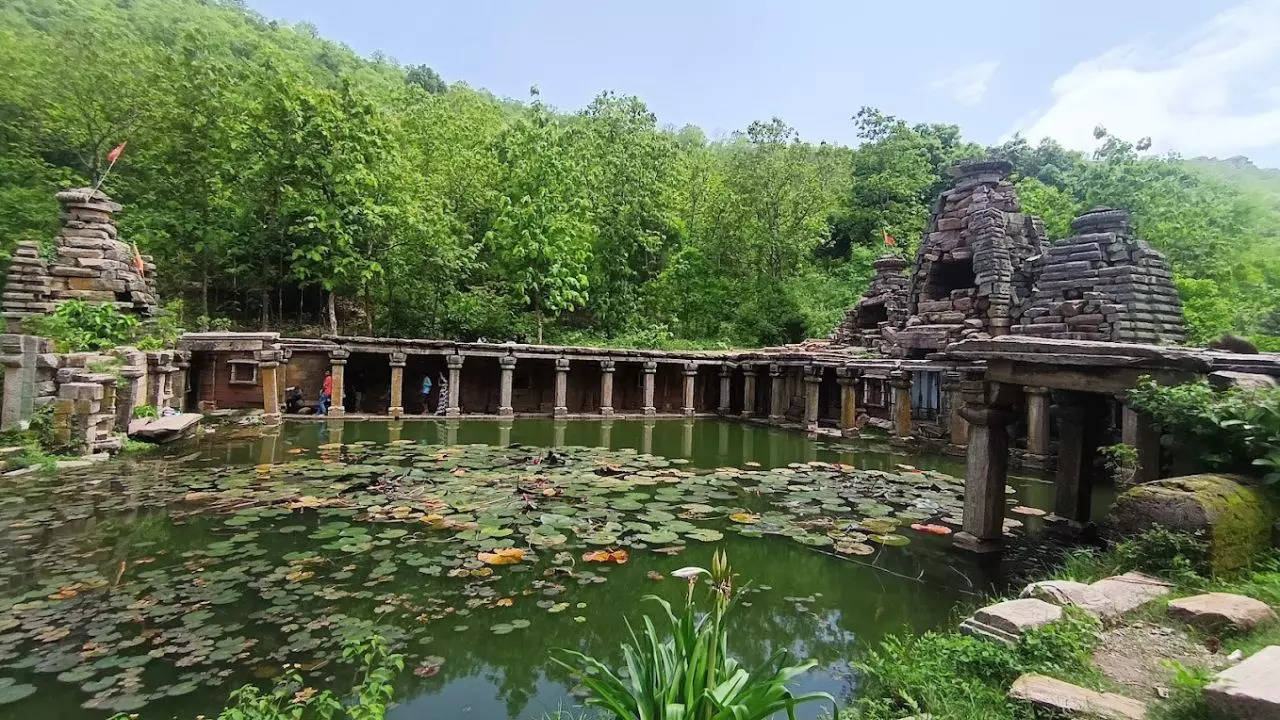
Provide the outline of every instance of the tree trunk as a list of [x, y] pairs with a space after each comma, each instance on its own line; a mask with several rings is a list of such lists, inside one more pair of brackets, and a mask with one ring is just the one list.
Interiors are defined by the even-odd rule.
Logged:
[[202, 315], [206, 318], [210, 318], [209, 297], [209, 278], [207, 264], [202, 270], [201, 295], [201, 309]]
[[260, 290], [261, 313], [261, 330], [265, 332], [269, 330], [270, 314], [270, 296], [268, 288], [264, 287]]
[[537, 344], [542, 344], [544, 336], [543, 329], [544, 331], [544, 317], [540, 308], [535, 313], [537, 324]]
[[338, 335], [338, 324], [336, 310], [335, 292], [329, 290], [327, 301], [328, 318], [330, 334]]

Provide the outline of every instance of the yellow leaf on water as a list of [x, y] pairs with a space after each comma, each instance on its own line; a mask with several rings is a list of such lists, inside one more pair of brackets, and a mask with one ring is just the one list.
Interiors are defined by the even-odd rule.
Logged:
[[738, 512], [729, 515], [729, 519], [735, 522], [743, 524], [754, 524], [759, 522], [760, 516], [756, 514], [745, 512]]
[[483, 552], [478, 553], [478, 559], [483, 562], [490, 565], [510, 565], [519, 563], [525, 558], [525, 551], [520, 548], [500, 548], [491, 553]]

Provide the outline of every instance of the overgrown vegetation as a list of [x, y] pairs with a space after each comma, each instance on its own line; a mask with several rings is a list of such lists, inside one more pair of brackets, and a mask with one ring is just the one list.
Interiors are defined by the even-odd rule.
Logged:
[[1200, 458], [1209, 469], [1249, 473], [1262, 476], [1265, 481], [1273, 484], [1280, 481], [1280, 388], [1242, 388], [1235, 386], [1225, 390], [1216, 390], [1204, 381], [1165, 387], [1145, 377], [1137, 387], [1129, 391], [1130, 400], [1135, 408], [1151, 416], [1167, 432], [1179, 437], [1178, 452]]
[[23, 320], [23, 329], [29, 333], [52, 339], [58, 352], [73, 352], [107, 350], [124, 345], [133, 345], [143, 350], [151, 350], [174, 347], [181, 332], [177, 319], [181, 311], [181, 304], [171, 305], [156, 320], [143, 323], [134, 315], [122, 312], [114, 305], [106, 303], [91, 303], [79, 300], [60, 302], [51, 313], [29, 316]]
[[124, 139], [130, 146], [105, 188], [125, 205], [120, 232], [157, 258], [162, 294], [188, 300], [190, 328], [257, 324], [319, 332], [339, 317], [346, 329], [387, 335], [511, 339], [635, 343], [754, 346], [827, 334], [865, 286], [886, 229], [910, 255], [950, 164], [992, 151], [1013, 161], [1025, 209], [1042, 215], [1055, 237], [1066, 234], [1071, 216], [1094, 205], [1120, 205], [1133, 211], [1139, 233], [1169, 256], [1196, 343], [1233, 329], [1267, 346], [1280, 331], [1280, 254], [1274, 182], [1237, 163], [1229, 169], [1152, 155], [1102, 132], [1093, 155], [1019, 138], [992, 149], [967, 141], [953, 124], [914, 124], [867, 107], [853, 118], [862, 142], [855, 148], [803, 141], [782, 119], [762, 119], [724, 138], [709, 138], [697, 127], [664, 128], [640, 99], [605, 92], [577, 112], [547, 107], [534, 91], [527, 103], [501, 99], [461, 83], [447, 84], [426, 66], [404, 67], [379, 55], [366, 59], [318, 37], [313, 27], [266, 21], [233, 0], [15, 1], [0, 9], [0, 65], [8, 69], [0, 94], [0, 234], [4, 242], [52, 237], [58, 221], [54, 190], [97, 179], [107, 150]]
[[[766, 720], [784, 711], [792, 719], [796, 707], [807, 702], [827, 701], [836, 710], [834, 698], [825, 693], [793, 694], [786, 684], [815, 665], [813, 661], [791, 666], [785, 665], [789, 652], [782, 648], [760, 666], [749, 671], [729, 654], [730, 614], [736, 603], [735, 577], [722, 550], [714, 555], [711, 571], [687, 567], [672, 574], [689, 580], [684, 608], [678, 616], [669, 603], [655, 596], [645, 596], [660, 606], [671, 636], [665, 638], [648, 615], [639, 636], [628, 622], [632, 641], [622, 646], [626, 669], [614, 671], [599, 661], [576, 651], [560, 650], [553, 660], [580, 676], [590, 694], [585, 703], [604, 709], [618, 720]], [[711, 610], [702, 614], [695, 605], [693, 595], [702, 576], [709, 578]]]

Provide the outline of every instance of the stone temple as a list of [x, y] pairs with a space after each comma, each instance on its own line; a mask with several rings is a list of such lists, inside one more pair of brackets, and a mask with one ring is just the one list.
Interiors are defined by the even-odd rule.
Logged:
[[936, 198], [914, 262], [904, 278], [905, 260], [889, 254], [876, 262], [877, 273], [865, 295], [831, 336], [833, 344], [873, 348], [890, 357], [919, 359], [941, 352], [953, 342], [1014, 334], [1057, 339], [1179, 344], [1186, 338], [1182, 310], [1169, 266], [1158, 252], [1133, 235], [1127, 211], [1100, 208], [1080, 216], [1071, 224], [1076, 236], [1048, 242], [1041, 218], [1023, 212], [1015, 188], [1008, 178], [1013, 166], [1003, 159], [964, 163], [953, 170], [954, 184]]

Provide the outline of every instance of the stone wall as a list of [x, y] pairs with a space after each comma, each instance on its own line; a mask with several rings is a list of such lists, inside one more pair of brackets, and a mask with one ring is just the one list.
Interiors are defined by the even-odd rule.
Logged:
[[1006, 161], [996, 160], [965, 163], [951, 171], [957, 182], [937, 197], [919, 248], [911, 278], [908, 306], [910, 314], [901, 330], [891, 339], [890, 352], [897, 356], [919, 356], [956, 340], [1008, 334], [1015, 310], [1021, 303], [1017, 272], [1028, 259], [1038, 254], [1045, 234], [1039, 217], [1022, 213], [1016, 190], [1007, 177], [1013, 167]]
[[43, 256], [40, 243], [28, 241], [18, 243], [9, 267], [1, 310], [10, 331], [19, 332], [24, 317], [52, 311], [58, 302], [74, 299], [100, 303], [112, 303], [121, 310], [149, 317], [156, 313], [158, 304], [154, 276], [155, 267], [149, 256], [142, 256], [145, 272], [139, 273], [132, 244], [119, 240], [114, 215], [122, 208], [102, 192], [86, 188], [61, 191], [56, 196], [62, 208], [62, 227], [56, 239], [52, 259]]
[[1075, 219], [1071, 227], [1078, 234], [1057, 242], [1034, 262], [1035, 289], [1019, 311], [1014, 333], [1065, 339], [1166, 344], [1181, 344], [1185, 339], [1185, 327], [1180, 300], [1169, 267], [1161, 254], [1133, 235], [1128, 212], [1099, 207]]

